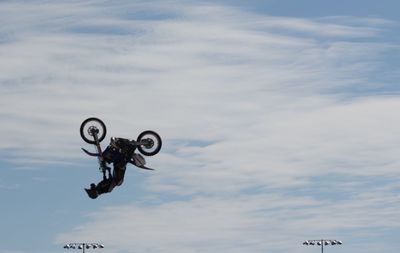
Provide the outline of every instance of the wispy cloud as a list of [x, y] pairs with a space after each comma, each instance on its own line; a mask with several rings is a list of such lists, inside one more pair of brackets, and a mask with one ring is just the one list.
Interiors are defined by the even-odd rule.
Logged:
[[[0, 30], [0, 83], [2, 91], [0, 95], [0, 139], [1, 158], [23, 167], [32, 164], [73, 164], [81, 162], [79, 128], [81, 121], [89, 116], [98, 116], [106, 122], [109, 134], [133, 138], [142, 130], [150, 128], [159, 132], [165, 141], [162, 153], [151, 159], [151, 165], [159, 170], [147, 179], [145, 190], [152, 198], [140, 203], [105, 208], [90, 217], [90, 221], [57, 237], [58, 242], [82, 239], [101, 241], [109, 245], [110, 252], [204, 252], [209, 251], [230, 252], [306, 252], [297, 246], [305, 237], [338, 236], [352, 232], [369, 237], [378, 229], [398, 230], [399, 190], [391, 180], [399, 180], [398, 163], [399, 139], [397, 131], [399, 120], [395, 115], [400, 103], [396, 96], [376, 96], [373, 90], [385, 91], [386, 86], [371, 77], [384, 66], [383, 53], [398, 53], [398, 48], [387, 41], [383, 43], [373, 40], [390, 22], [385, 20], [330, 17], [325, 19], [304, 19], [256, 15], [224, 6], [178, 1], [160, 2], [75, 2], [65, 3], [36, 2], [32, 3], [1, 2], [0, 21], [5, 24]], [[323, 187], [330, 177], [330, 190]]]
[[6, 184], [4, 184], [0, 182], [0, 190], [4, 190], [9, 191], [18, 189], [20, 186], [17, 184], [10, 185]]
[[[267, 250], [273, 252], [285, 252], [290, 251], [307, 252], [300, 247], [301, 242], [307, 238], [341, 238], [351, 247], [351, 239], [346, 235], [346, 231], [354, 233], [354, 237], [364, 237], [380, 236], [375, 230], [383, 227], [387, 229], [398, 228], [399, 224], [396, 219], [396, 203], [397, 197], [392, 194], [388, 196], [387, 191], [382, 191], [371, 196], [355, 194], [350, 200], [332, 202], [328, 200], [317, 200], [305, 197], [297, 197], [279, 194], [258, 194], [237, 196], [233, 198], [197, 198], [186, 201], [174, 201], [158, 205], [150, 205], [142, 206], [134, 205], [113, 207], [102, 210], [90, 218], [90, 222], [66, 234], [61, 235], [56, 239], [59, 243], [78, 239], [93, 240], [100, 240], [106, 244], [111, 252], [119, 252], [123, 251], [134, 252], [140, 251], [155, 252], [202, 252], [206, 251], [239, 252], [247, 251], [260, 252]], [[375, 241], [371, 242], [361, 248], [365, 251]], [[394, 218], [392, 219], [381, 219], [385, 216]], [[104, 231], [114, 231], [111, 233], [104, 233]], [[387, 206], [382, 209], [382, 204]]]

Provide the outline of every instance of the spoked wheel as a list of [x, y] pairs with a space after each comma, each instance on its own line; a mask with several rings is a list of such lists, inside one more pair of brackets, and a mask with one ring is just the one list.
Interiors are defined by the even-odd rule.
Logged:
[[106, 127], [105, 125], [100, 119], [92, 117], [87, 119], [82, 122], [80, 129], [80, 134], [83, 140], [88, 143], [91, 144], [96, 144], [96, 141], [95, 137], [96, 135], [99, 143], [105, 138], [106, 134]]
[[160, 151], [162, 144], [161, 138], [160, 137], [156, 132], [149, 130], [143, 132], [138, 136], [137, 141], [137, 142], [142, 144], [138, 146], [138, 150], [144, 155], [148, 156], [152, 156], [156, 154]]

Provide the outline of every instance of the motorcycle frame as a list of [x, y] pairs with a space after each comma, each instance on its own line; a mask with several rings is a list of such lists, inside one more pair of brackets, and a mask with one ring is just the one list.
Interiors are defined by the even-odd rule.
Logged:
[[[97, 152], [98, 153], [92, 153], [83, 148], [81, 148], [87, 155], [91, 156], [95, 156], [98, 158], [99, 166], [100, 166], [99, 169], [104, 173], [107, 169], [106, 163], [102, 155], [102, 150], [98, 137], [96, 129], [92, 129], [91, 132], [94, 138], [95, 142], [94, 144], [96, 148]], [[136, 140], [131, 140], [130, 143], [132, 143], [136, 148], [139, 146], [148, 144], [146, 140], [141, 140], [140, 142], [134, 141]], [[142, 169], [149, 170], [155, 170], [144, 166], [139, 166], [135, 164], [132, 160], [129, 160], [129, 164], [130, 163]]]

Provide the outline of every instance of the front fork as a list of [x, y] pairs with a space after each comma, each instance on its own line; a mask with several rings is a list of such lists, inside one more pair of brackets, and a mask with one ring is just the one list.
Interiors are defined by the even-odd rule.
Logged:
[[102, 154], [102, 150], [98, 138], [97, 132], [93, 132], [93, 135], [95, 140], [95, 144], [97, 151], [97, 152], [99, 155], [98, 157], [99, 167], [100, 165], [99, 170], [101, 170], [103, 174], [103, 178], [105, 181], [106, 177], [106, 172], [107, 170], [110, 178], [111, 176], [111, 172], [109, 167], [107, 166]]

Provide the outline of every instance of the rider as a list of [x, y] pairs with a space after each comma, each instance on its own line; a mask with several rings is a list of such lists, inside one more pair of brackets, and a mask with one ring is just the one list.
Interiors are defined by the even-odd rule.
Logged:
[[[84, 188], [89, 197], [93, 199], [97, 198], [100, 194], [111, 192], [116, 186], [120, 186], [123, 182], [127, 163], [132, 162], [139, 167], [143, 167], [145, 163], [144, 158], [140, 154], [134, 153], [136, 148], [128, 139], [120, 138], [116, 138], [112, 137], [110, 143], [104, 151], [101, 156], [103, 158], [102, 162], [103, 178], [104, 179], [97, 184], [92, 183], [89, 189]], [[106, 164], [113, 163], [113, 172], [111, 175], [111, 170]], [[106, 169], [108, 173], [108, 177], [106, 177]]]

